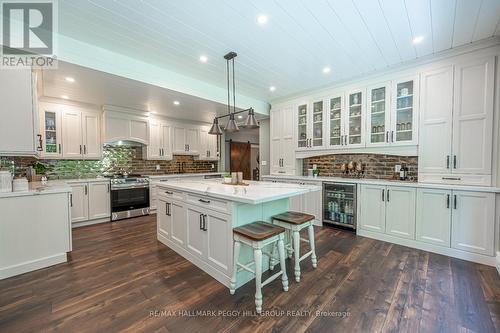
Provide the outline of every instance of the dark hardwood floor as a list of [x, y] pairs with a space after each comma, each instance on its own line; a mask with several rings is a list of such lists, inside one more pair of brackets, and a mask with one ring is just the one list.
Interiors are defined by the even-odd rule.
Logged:
[[[80, 228], [73, 231], [73, 249], [70, 262], [0, 281], [0, 332], [31, 332], [36, 331], [91, 332], [143, 331], [148, 332], [345, 332], [500, 332], [500, 277], [494, 268], [357, 236], [350, 233], [328, 228], [316, 229], [318, 268], [313, 270], [306, 260], [302, 266], [302, 280], [298, 284], [291, 278], [289, 292], [282, 292], [279, 279], [264, 288], [264, 316], [254, 315], [254, 286], [252, 281], [230, 295], [228, 289], [156, 240], [155, 215], [130, 220]], [[291, 261], [287, 261], [289, 278], [293, 277]]]

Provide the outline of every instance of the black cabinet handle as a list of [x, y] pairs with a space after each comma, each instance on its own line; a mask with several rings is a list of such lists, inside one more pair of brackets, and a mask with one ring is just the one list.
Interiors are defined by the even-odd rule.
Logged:
[[391, 190], [387, 189], [387, 202], [390, 202], [390, 191]]
[[383, 189], [382, 192], [382, 201], [385, 201], [385, 189]]
[[447, 194], [446, 203], [446, 208], [450, 208], [450, 194]]
[[389, 140], [389, 131], [386, 131], [386, 141], [388, 144]]
[[107, 184], [107, 191], [109, 194], [110, 190], [110, 184]]
[[458, 168], [457, 167], [457, 158], [455, 154], [453, 157], [453, 161], [454, 169]]
[[87, 185], [84, 186], [85, 190], [85, 195], [89, 194], [88, 193], [88, 190]]
[[171, 208], [170, 210], [171, 205], [170, 203], [166, 203], [166, 214], [167, 216], [171, 216]]
[[450, 155], [447, 155], [446, 158], [446, 168], [449, 169], [450, 165]]
[[42, 151], [43, 149], [42, 135], [41, 134], [37, 134], [39, 145], [37, 148], [37, 151]]
[[70, 195], [70, 207], [73, 207], [73, 196], [71, 192]]
[[391, 142], [394, 142], [394, 131], [391, 131]]
[[86, 144], [85, 146], [84, 144], [83, 148], [84, 154], [87, 154]]
[[457, 195], [454, 195], [454, 209], [457, 209]]
[[200, 230], [204, 230], [203, 227], [203, 214], [200, 214], [199, 219], [199, 226]]
[[62, 148], [61, 144], [57, 145], [59, 146], [59, 154], [63, 153], [62, 152]]
[[206, 231], [208, 230], [206, 220], [207, 215], [205, 214], [204, 213], [202, 220], [203, 218], [203, 230]]
[[208, 204], [210, 203], [210, 200], [199, 199], [200, 202]]
[[80, 154], [82, 154], [82, 144], [81, 146], [80, 144], [79, 149]]
[[166, 194], [173, 195], [173, 192], [169, 191], [165, 191]]

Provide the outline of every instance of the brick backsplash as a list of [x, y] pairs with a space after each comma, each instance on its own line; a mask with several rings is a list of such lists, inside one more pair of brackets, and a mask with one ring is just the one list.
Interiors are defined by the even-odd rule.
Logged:
[[[115, 146], [105, 145], [103, 152], [103, 159], [96, 161], [82, 160], [37, 160], [41, 163], [47, 167], [47, 175], [49, 179], [65, 179], [83, 177], [93, 177], [99, 175], [107, 175], [117, 173], [123, 170], [130, 173], [146, 175], [161, 174], [170, 174], [179, 173], [179, 168], [183, 166], [183, 171], [187, 173], [194, 173], [217, 172], [217, 162], [203, 161], [196, 160], [191, 156], [174, 156], [172, 161], [166, 161], [144, 160], [142, 147], [128, 146]], [[0, 168], [9, 169], [13, 161], [16, 168], [16, 176], [24, 176], [26, 168], [34, 164], [37, 159], [32, 157], [0, 157]], [[160, 164], [160, 170], [156, 171], [156, 164]], [[212, 164], [215, 166], [212, 170]]]
[[405, 163], [409, 169], [409, 180], [417, 180], [418, 166], [418, 160], [417, 156], [400, 156], [376, 154], [333, 154], [308, 158], [303, 160], [303, 174], [307, 176], [307, 170], [313, 167], [315, 163], [320, 171], [319, 176], [341, 177], [342, 173], [340, 168], [343, 163], [347, 163], [351, 161], [358, 163], [362, 163], [364, 171], [364, 178], [381, 179], [393, 179], [400, 176], [394, 172], [394, 165]]

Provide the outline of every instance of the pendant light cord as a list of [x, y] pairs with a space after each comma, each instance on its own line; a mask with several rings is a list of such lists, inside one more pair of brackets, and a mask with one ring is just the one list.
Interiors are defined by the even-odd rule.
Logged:
[[226, 60], [227, 70], [227, 77], [228, 101], [228, 114], [232, 113], [231, 112], [230, 103], [230, 73], [229, 60]]
[[234, 109], [236, 109], [235, 104], [235, 70], [234, 63], [235, 65], [234, 59], [233, 57], [232, 61], [233, 73], [233, 114], [236, 110]]

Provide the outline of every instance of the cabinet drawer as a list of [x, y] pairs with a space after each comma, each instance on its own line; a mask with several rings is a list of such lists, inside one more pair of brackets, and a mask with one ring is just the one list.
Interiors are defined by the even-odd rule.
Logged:
[[229, 202], [197, 195], [192, 194], [188, 194], [187, 197], [187, 202], [198, 206], [206, 207], [206, 208], [221, 212], [228, 213], [230, 212], [230, 206]]
[[472, 175], [450, 174], [426, 174], [420, 173], [418, 176], [418, 181], [422, 183], [435, 183], [442, 184], [465, 185], [488, 186], [491, 186], [491, 175]]
[[158, 198], [162, 197], [172, 199], [183, 200], [184, 198], [183, 194], [182, 192], [169, 189], [162, 189], [158, 188], [157, 192]]

